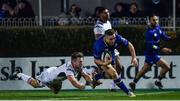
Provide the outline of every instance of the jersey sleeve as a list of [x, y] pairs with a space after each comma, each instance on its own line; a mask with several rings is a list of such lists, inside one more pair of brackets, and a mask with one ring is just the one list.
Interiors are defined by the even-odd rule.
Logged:
[[72, 75], [73, 77], [74, 75], [74, 74], [73, 70], [72, 70], [68, 68], [66, 71], [66, 76]]
[[117, 39], [117, 43], [119, 44], [123, 44], [125, 47], [129, 47], [128, 46], [129, 41], [121, 36], [122, 35], [116, 35]]
[[100, 24], [96, 24], [98, 25], [95, 25], [94, 29], [94, 33], [95, 35], [100, 34], [104, 34], [104, 32], [103, 28]]
[[97, 45], [97, 43], [95, 43], [93, 49], [93, 55], [95, 59], [99, 59], [100, 61], [101, 57], [101, 53], [100, 49]]
[[165, 34], [165, 32], [160, 29], [159, 28], [159, 32], [160, 34], [162, 39], [166, 41], [171, 39], [170, 38], [169, 36]]

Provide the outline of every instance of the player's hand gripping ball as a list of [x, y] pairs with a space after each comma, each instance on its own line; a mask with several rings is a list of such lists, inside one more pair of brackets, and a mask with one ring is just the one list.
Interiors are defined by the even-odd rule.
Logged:
[[104, 51], [101, 56], [101, 60], [104, 62], [110, 61], [112, 57], [110, 52], [108, 51]]

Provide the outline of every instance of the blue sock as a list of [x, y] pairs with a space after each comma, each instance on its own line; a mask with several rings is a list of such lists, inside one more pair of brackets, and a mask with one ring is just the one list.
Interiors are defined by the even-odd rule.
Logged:
[[94, 78], [95, 78], [96, 81], [99, 81], [97, 80], [105, 78], [105, 72], [101, 72], [103, 73], [96, 74]]
[[115, 80], [114, 81], [118, 87], [122, 89], [127, 95], [129, 91], [129, 90], [123, 82], [123, 80], [122, 82], [120, 78], [119, 78]]

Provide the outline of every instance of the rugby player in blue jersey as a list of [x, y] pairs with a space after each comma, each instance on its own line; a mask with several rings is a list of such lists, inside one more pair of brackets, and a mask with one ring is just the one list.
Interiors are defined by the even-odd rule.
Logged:
[[159, 25], [159, 21], [158, 16], [157, 16], [154, 14], [149, 17], [150, 23], [150, 25], [147, 30], [145, 34], [145, 40], [146, 48], [144, 53], [145, 55], [145, 59], [144, 64], [142, 68], [137, 74], [134, 79], [133, 82], [129, 83], [130, 88], [134, 91], [136, 87], [136, 84], [142, 76], [144, 76], [145, 73], [149, 71], [153, 64], [157, 64], [156, 65], [161, 67], [160, 75], [158, 76], [158, 80], [155, 81], [155, 85], [160, 89], [164, 88], [161, 82], [161, 81], [165, 75], [170, 69], [170, 65], [162, 58], [160, 56], [158, 52], [161, 50], [167, 54], [172, 52], [173, 51], [169, 48], [163, 48], [161, 49], [159, 43], [160, 43], [160, 39], [162, 39], [166, 41], [172, 39], [176, 38], [176, 34], [172, 34], [169, 36], [168, 36], [164, 33]]
[[[112, 26], [110, 20], [110, 13], [108, 9], [103, 7], [99, 7], [98, 10], [98, 16], [99, 16], [98, 20], [97, 20], [95, 25], [94, 26], [94, 30], [95, 40], [97, 40], [102, 36], [104, 35], [106, 30], [111, 29], [112, 29]], [[114, 67], [116, 70], [119, 76], [121, 74], [122, 70], [122, 64], [120, 62], [121, 60], [119, 55], [120, 55], [119, 51], [117, 49], [113, 50], [115, 51], [115, 59], [116, 67]], [[116, 91], [116, 84], [112, 81], [110, 85], [110, 91]], [[97, 85], [100, 84], [102, 83], [99, 81], [97, 81]]]
[[[93, 52], [94, 58], [94, 60], [95, 64], [99, 66], [104, 72], [99, 74], [97, 74], [94, 76], [94, 80], [105, 79], [112, 79], [118, 87], [122, 89], [129, 97], [135, 97], [134, 93], [131, 92], [126, 86], [121, 79], [114, 67], [116, 66], [115, 63], [115, 54], [114, 50], [117, 49], [122, 45], [128, 48], [130, 52], [132, 57], [131, 64], [135, 66], [139, 65], [138, 64], [136, 57], [135, 49], [134, 48], [132, 44], [127, 40], [120, 35], [118, 35], [116, 31], [113, 29], [107, 29], [109, 30], [105, 31], [105, 35], [104, 35], [97, 40], [94, 44], [94, 49], [93, 47], [94, 54]], [[107, 61], [103, 61], [101, 57], [103, 52], [105, 52], [105, 51], [109, 52], [110, 56], [112, 56], [108, 58], [110, 59], [104, 59]]]

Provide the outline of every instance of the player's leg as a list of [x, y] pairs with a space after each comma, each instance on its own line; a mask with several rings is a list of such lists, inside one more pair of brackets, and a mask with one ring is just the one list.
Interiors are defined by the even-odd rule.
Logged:
[[46, 84], [49, 89], [51, 89], [51, 92], [52, 90], [54, 94], [58, 94], [61, 89], [62, 85], [62, 81], [57, 79], [54, 79], [53, 81]]
[[100, 70], [96, 73], [93, 75], [93, 79], [96, 81], [99, 81], [101, 79], [109, 79], [110, 78], [107, 74], [106, 72], [105, 74], [105, 70], [104, 69], [102, 69], [106, 67], [99, 66], [99, 68]]
[[[46, 86], [44, 85], [38, 80], [31, 77], [29, 77], [29, 80], [28, 78], [27, 83], [31, 85], [32, 87], [37, 88], [41, 88]], [[24, 76], [25, 76], [25, 75], [24, 74]], [[22, 77], [21, 76], [21, 78], [22, 78]]]
[[144, 76], [144, 74], [148, 72], [150, 69], [152, 65], [151, 65], [148, 63], [144, 62], [144, 64], [142, 68], [137, 74], [134, 79], [133, 82], [129, 83], [129, 85], [132, 91], [134, 91], [136, 87], [136, 83], [139, 81], [142, 76]]
[[135, 95], [131, 92], [129, 90], [121, 79], [118, 75], [118, 74], [115, 69], [114, 69], [112, 65], [108, 65], [105, 69], [104, 67], [105, 72], [108, 74], [111, 79], [113, 79], [113, 80], [118, 87], [122, 89], [125, 93], [131, 97], [135, 97]]
[[120, 57], [121, 56], [117, 55], [115, 61], [116, 64], [114, 65], [116, 65], [115, 68], [118, 74], [119, 75], [120, 75], [122, 71], [122, 67], [120, 59]]
[[20, 72], [22, 71], [18, 68], [16, 70], [11, 77], [16, 78], [21, 78], [21, 79], [35, 88], [37, 88], [44, 87], [42, 83], [38, 80], [33, 78], [30, 76]]
[[163, 87], [162, 83], [161, 82], [161, 81], [165, 75], [170, 69], [170, 65], [166, 62], [168, 61], [165, 61], [162, 57], [156, 64], [162, 68], [160, 71], [160, 75], [158, 76], [158, 80], [155, 81], [155, 85], [158, 86], [159, 89], [162, 89]]
[[[115, 57], [115, 64], [114, 68], [115, 68], [119, 76], [120, 76], [122, 68], [121, 62], [120, 61], [120, 57], [118, 53]], [[115, 85], [114, 81], [112, 81], [110, 87], [111, 92], [112, 91], [116, 91], [116, 83]]]

